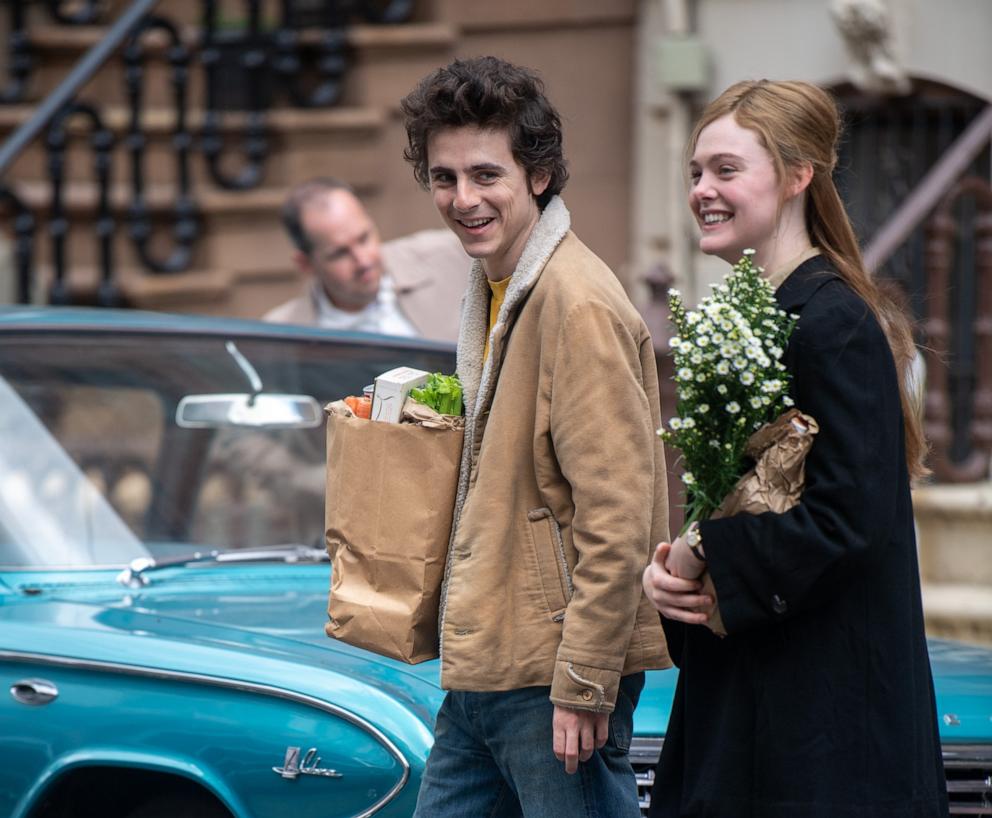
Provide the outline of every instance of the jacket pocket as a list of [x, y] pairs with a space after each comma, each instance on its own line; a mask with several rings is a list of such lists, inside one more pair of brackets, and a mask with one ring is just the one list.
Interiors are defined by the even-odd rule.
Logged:
[[550, 509], [540, 508], [528, 512], [529, 529], [542, 587], [550, 616], [554, 621], [563, 621], [565, 608], [572, 595], [572, 584], [566, 560], [561, 530]]

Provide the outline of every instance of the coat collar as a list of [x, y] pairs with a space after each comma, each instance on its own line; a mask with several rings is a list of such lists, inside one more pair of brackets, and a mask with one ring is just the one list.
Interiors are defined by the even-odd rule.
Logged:
[[489, 328], [490, 291], [481, 261], [476, 260], [471, 270], [462, 309], [461, 326], [457, 349], [457, 370], [463, 385], [467, 418], [466, 439], [471, 436], [474, 417], [490, 399], [496, 383], [506, 337], [524, 300], [537, 281], [548, 260], [570, 229], [570, 215], [561, 198], [555, 195], [545, 207], [526, 244], [514, 271], [490, 337], [490, 354], [483, 363], [483, 352]]
[[840, 278], [832, 264], [821, 254], [805, 261], [797, 267], [781, 285], [776, 292], [776, 297], [781, 308], [787, 311], [802, 307], [820, 287], [832, 280]]

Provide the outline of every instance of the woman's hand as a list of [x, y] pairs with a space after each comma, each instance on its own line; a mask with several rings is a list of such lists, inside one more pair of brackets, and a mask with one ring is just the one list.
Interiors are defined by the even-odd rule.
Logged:
[[[675, 545], [661, 542], [657, 547], [652, 561], [645, 570], [642, 577], [642, 584], [646, 595], [656, 609], [666, 618], [690, 624], [706, 624], [710, 613], [715, 604], [714, 598], [700, 593], [702, 584], [697, 578], [682, 578], [673, 574], [669, 566]], [[687, 553], [687, 557], [700, 565], [697, 576], [702, 573], [703, 563], [696, 559], [683, 541], [682, 546]]]
[[671, 545], [670, 553], [666, 561], [665, 566], [672, 575], [684, 579], [696, 579], [702, 575], [706, 566], [705, 562], [693, 554], [684, 536], [679, 536]]

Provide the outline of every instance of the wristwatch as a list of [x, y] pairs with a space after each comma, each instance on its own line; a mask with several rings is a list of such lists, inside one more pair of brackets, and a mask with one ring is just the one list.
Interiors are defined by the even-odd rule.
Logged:
[[698, 523], [694, 521], [690, 525], [686, 531], [685, 537], [687, 545], [694, 556], [700, 561], [705, 562], [707, 558], [701, 553], [702, 537], [699, 528]]

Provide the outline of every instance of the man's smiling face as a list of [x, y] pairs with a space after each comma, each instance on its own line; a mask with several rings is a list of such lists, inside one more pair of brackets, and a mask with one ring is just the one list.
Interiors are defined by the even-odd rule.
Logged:
[[535, 197], [544, 191], [548, 183], [547, 174], [529, 176], [513, 156], [509, 134], [506, 130], [486, 130], [473, 126], [443, 128], [433, 134], [428, 141], [430, 185], [435, 205], [447, 225], [459, 238], [469, 256], [482, 260], [487, 276], [492, 280], [500, 280], [511, 275], [540, 214]]

